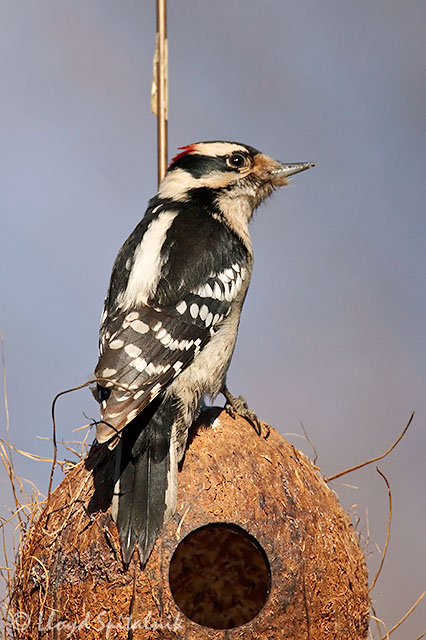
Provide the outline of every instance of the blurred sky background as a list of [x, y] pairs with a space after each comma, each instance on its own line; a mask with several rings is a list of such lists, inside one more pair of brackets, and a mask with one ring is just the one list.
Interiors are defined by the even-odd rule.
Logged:
[[[258, 212], [252, 226], [256, 263], [228, 381], [233, 394], [242, 393], [258, 415], [283, 433], [302, 433], [301, 421], [318, 450], [321, 471], [327, 476], [386, 451], [416, 410], [415, 422], [399, 446], [379, 466], [391, 482], [393, 502], [392, 532], [385, 567], [372, 596], [376, 612], [391, 628], [426, 588], [426, 374], [426, 175], [426, 3], [422, 0], [263, 0], [169, 1], [170, 98], [169, 151], [198, 140], [218, 139], [242, 141], [284, 161], [318, 161], [318, 167], [294, 178], [290, 186], [274, 195]], [[55, 393], [88, 380], [97, 361], [98, 323], [113, 261], [122, 242], [137, 224], [156, 189], [156, 134], [150, 99], [155, 23], [154, 2], [129, 0], [36, 0], [2, 0], [0, 133], [0, 326], [6, 345], [11, 442], [22, 449], [50, 457], [51, 445], [36, 436], [51, 437], [50, 406]], [[353, 507], [360, 520], [358, 530], [370, 541], [367, 549], [371, 580], [377, 569], [386, 535], [388, 504], [386, 487], [373, 466], [341, 479], [357, 488], [332, 483], [346, 509]], [[98, 416], [98, 407], [87, 389], [61, 399], [57, 412], [58, 438], [74, 439], [73, 429]], [[16, 470], [46, 492], [50, 466], [14, 455]], [[406, 623], [391, 636], [396, 640], [414, 640], [426, 630], [426, 601], [422, 602]], [[1, 504], [12, 504], [6, 475], [2, 472]], [[311, 455], [310, 448], [299, 436], [288, 438]], [[4, 438], [6, 413], [2, 410], [0, 430]]]

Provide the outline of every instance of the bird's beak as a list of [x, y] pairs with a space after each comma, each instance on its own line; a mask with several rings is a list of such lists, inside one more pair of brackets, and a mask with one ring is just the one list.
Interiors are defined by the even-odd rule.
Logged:
[[313, 162], [287, 164], [276, 162], [274, 167], [271, 167], [270, 172], [270, 180], [274, 186], [282, 186], [288, 183], [288, 178], [298, 173], [306, 170], [315, 166], [317, 164]]

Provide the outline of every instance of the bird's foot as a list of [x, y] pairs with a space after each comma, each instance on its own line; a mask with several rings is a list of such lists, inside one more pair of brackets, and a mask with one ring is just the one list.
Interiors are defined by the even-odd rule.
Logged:
[[[232, 395], [226, 385], [224, 385], [221, 391], [226, 400], [225, 409], [230, 416], [235, 419], [235, 415], [237, 414], [246, 419], [251, 425], [259, 436], [262, 435], [262, 424], [255, 412], [249, 409], [246, 401], [242, 395], [237, 397]], [[264, 425], [266, 433], [263, 437], [266, 439], [269, 435], [270, 431], [268, 425]]]

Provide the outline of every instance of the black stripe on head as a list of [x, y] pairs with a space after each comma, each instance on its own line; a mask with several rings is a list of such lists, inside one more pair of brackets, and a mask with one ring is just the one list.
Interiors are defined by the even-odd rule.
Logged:
[[229, 168], [226, 163], [226, 156], [211, 156], [189, 153], [180, 158], [169, 168], [169, 172], [178, 169], [182, 169], [190, 173], [193, 177], [197, 179], [205, 175], [214, 171], [229, 171], [233, 170]]
[[[236, 167], [228, 166], [227, 159], [232, 153], [239, 153], [251, 158], [260, 152], [257, 149], [240, 143], [219, 141], [210, 141], [208, 142], [199, 142], [184, 148], [184, 152], [176, 156], [172, 161], [169, 167], [169, 171], [179, 168], [186, 171], [196, 179], [198, 179], [207, 174], [215, 171], [222, 172], [230, 172], [235, 171]], [[221, 149], [224, 152], [220, 153]], [[210, 149], [212, 153], [209, 153]]]

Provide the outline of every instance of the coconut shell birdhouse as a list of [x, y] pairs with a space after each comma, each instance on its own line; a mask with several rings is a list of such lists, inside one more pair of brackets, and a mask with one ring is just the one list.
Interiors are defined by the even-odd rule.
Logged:
[[52, 494], [37, 522], [27, 534], [15, 580], [12, 607], [21, 622], [15, 628], [15, 638], [96, 638], [201, 640], [205, 639], [360, 640], [367, 637], [369, 602], [365, 561], [348, 518], [336, 498], [307, 457], [271, 429], [269, 437], [258, 436], [246, 420], [212, 409], [203, 413], [191, 433], [188, 448], [178, 476], [178, 510], [162, 529], [146, 566], [142, 568], [136, 552], [128, 568], [122, 565], [118, 534], [107, 504], [97, 501], [92, 466], [98, 451], [94, 449], [88, 461], [77, 464]]

